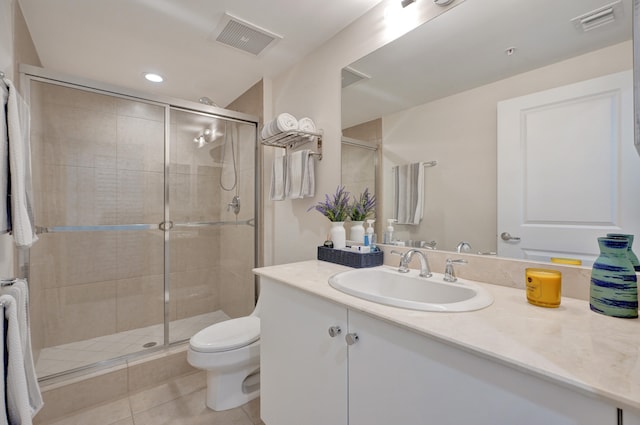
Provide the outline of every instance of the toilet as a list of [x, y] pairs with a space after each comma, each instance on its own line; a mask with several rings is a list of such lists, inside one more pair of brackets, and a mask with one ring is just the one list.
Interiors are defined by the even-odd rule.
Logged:
[[187, 356], [188, 363], [196, 368], [206, 370], [207, 374], [207, 386], [206, 405], [216, 411], [220, 411], [235, 408], [252, 400], [259, 396], [259, 387], [260, 318], [258, 316], [258, 306], [249, 316], [229, 320], [211, 325], [195, 334], [190, 340]]

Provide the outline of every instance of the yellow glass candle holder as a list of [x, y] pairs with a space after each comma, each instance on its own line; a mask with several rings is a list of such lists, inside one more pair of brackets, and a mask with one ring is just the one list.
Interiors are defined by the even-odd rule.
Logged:
[[562, 276], [560, 271], [536, 268], [526, 268], [526, 290], [528, 302], [534, 305], [551, 308], [555, 308], [560, 305], [561, 295], [561, 284]]
[[553, 257], [549, 260], [553, 263], [569, 265], [582, 265], [582, 261], [578, 259], [567, 258]]

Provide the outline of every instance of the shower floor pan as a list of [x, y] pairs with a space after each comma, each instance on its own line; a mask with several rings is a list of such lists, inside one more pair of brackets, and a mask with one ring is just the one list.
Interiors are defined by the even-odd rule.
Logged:
[[[83, 367], [99, 362], [163, 345], [164, 341], [164, 324], [159, 324], [95, 338], [42, 349], [36, 364], [36, 373], [39, 378]], [[174, 341], [186, 340], [205, 327], [231, 318], [221, 310], [213, 312], [174, 321], [170, 322], [170, 334]]]

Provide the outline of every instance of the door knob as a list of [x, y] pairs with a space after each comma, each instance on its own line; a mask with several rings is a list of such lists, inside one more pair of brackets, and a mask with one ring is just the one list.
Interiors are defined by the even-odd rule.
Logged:
[[359, 336], [355, 333], [349, 333], [345, 335], [345, 340], [347, 344], [348, 345], [352, 345], [359, 341]]
[[334, 337], [340, 334], [341, 332], [341, 328], [338, 326], [331, 326], [330, 328], [329, 326], [328, 332], [330, 336], [330, 337]]
[[502, 240], [507, 241], [519, 241], [522, 239], [519, 237], [512, 236], [507, 232], [503, 232], [500, 236]]

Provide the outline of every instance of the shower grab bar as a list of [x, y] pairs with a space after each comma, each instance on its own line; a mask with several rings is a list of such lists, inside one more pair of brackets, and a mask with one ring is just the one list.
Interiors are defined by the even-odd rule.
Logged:
[[36, 226], [36, 234], [70, 232], [84, 232], [107, 231], [126, 231], [149, 230], [154, 230], [158, 228], [158, 224], [130, 224], [128, 225], [104, 225], [82, 226], [58, 226], [48, 227]]
[[202, 227], [206, 227], [224, 225], [247, 225], [253, 227], [255, 226], [255, 220], [256, 219], [252, 218], [247, 220], [241, 221], [234, 221], [236, 220], [228, 221], [204, 222], [198, 222], [176, 223], [173, 224], [173, 228], [186, 227], [184, 228]]
[[[36, 226], [36, 234], [51, 233], [74, 232], [118, 231], [133, 231], [162, 229], [164, 222], [159, 224], [140, 224], [118, 225], [104, 225], [82, 226], [58, 226], [48, 227]], [[244, 225], [255, 226], [255, 218], [242, 221], [230, 221], [200, 222], [173, 223], [170, 228], [183, 227], [203, 227], [219, 225]]]

